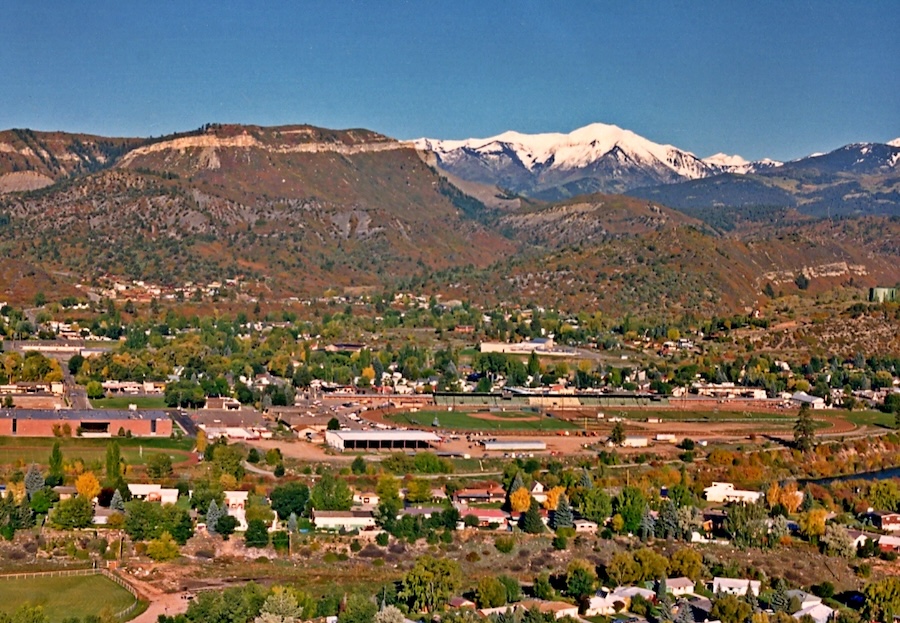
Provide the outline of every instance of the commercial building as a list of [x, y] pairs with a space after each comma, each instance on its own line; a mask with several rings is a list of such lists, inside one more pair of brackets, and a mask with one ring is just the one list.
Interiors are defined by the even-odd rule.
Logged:
[[440, 443], [441, 438], [431, 432], [410, 430], [382, 430], [378, 431], [326, 431], [325, 440], [328, 445], [339, 450], [406, 450], [429, 449], [434, 444]]
[[76, 410], [8, 409], [0, 411], [0, 435], [5, 436], [38, 437], [51, 437], [63, 435], [91, 437], [110, 437], [126, 434], [141, 437], [169, 437], [173, 430], [173, 422], [164, 411], [150, 410]]

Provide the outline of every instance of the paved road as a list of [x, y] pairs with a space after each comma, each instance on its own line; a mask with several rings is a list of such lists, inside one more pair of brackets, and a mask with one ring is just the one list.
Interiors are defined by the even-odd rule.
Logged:
[[268, 471], [258, 467], [246, 461], [243, 461], [242, 464], [245, 469], [250, 472], [255, 474], [273, 478], [275, 477], [273, 472]]

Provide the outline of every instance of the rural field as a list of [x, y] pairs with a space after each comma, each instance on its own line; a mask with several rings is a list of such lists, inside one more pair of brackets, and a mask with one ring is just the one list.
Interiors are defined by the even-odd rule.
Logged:
[[389, 415], [387, 419], [397, 424], [428, 428], [432, 428], [436, 418], [439, 424], [436, 428], [447, 429], [514, 432], [519, 431], [543, 431], [574, 430], [580, 427], [575, 423], [539, 414], [518, 411], [504, 412], [482, 412], [432, 411], [407, 412]]
[[143, 465], [152, 454], [164, 451], [171, 455], [175, 464], [188, 459], [193, 443], [192, 439], [143, 439], [113, 438], [95, 439], [73, 438], [32, 438], [0, 437], [0, 464], [25, 466], [31, 463], [46, 464], [54, 442], [59, 441], [64, 458], [67, 462], [79, 458], [86, 464], [104, 461], [108, 444], [114, 440], [118, 442], [121, 454], [128, 465], [137, 466]]
[[0, 610], [11, 613], [23, 604], [42, 606], [51, 623], [58, 623], [69, 617], [83, 617], [87, 615], [98, 615], [102, 612], [118, 613], [133, 604], [135, 600], [133, 595], [102, 575], [91, 576], [7, 578], [0, 576]]

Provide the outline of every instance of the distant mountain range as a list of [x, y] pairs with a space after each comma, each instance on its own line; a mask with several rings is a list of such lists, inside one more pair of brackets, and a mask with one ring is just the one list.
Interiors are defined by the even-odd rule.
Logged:
[[[900, 219], [896, 211], [898, 145], [854, 145], [791, 163], [755, 162], [720, 155], [704, 160], [670, 146], [657, 145], [621, 129], [597, 124], [568, 135], [506, 135], [484, 142], [401, 142], [365, 129], [332, 130], [303, 125], [275, 127], [215, 124], [160, 138], [114, 138], [25, 130], [0, 131], [0, 300], [30, 301], [36, 291], [62, 296], [75, 293], [74, 284], [106, 275], [166, 285], [220, 281], [237, 277], [269, 300], [356, 288], [409, 288], [477, 301], [526, 302], [651, 316], [689, 312], [718, 313], [754, 307], [768, 283], [778, 292], [796, 291], [795, 279], [804, 274], [812, 292], [847, 286], [892, 285], [900, 281]], [[637, 196], [586, 193], [607, 183]], [[815, 219], [817, 214], [863, 216], [841, 220]], [[544, 200], [556, 193], [579, 193], [575, 198]], [[452, 159], [458, 158], [460, 169], [448, 171]], [[516, 190], [515, 178], [532, 190]]]
[[900, 197], [897, 193], [897, 183], [900, 178], [900, 138], [885, 144], [856, 144], [786, 163], [769, 159], [750, 163], [739, 156], [719, 154], [703, 159], [674, 146], [657, 144], [630, 131], [610, 125], [593, 124], [566, 134], [525, 134], [510, 132], [484, 139], [450, 140], [418, 139], [415, 146], [435, 152], [438, 167], [464, 180], [496, 187], [504, 191], [550, 202], [593, 192], [626, 193], [656, 200], [673, 207], [695, 211], [715, 207], [773, 206], [792, 207], [813, 215], [864, 213], [900, 214]]

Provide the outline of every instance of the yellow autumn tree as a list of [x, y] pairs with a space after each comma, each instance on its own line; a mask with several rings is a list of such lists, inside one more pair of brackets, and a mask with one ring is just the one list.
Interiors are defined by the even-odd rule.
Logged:
[[803, 495], [799, 493], [796, 483], [790, 482], [781, 491], [780, 503], [792, 514], [796, 512], [801, 506], [803, 499]]
[[95, 475], [91, 472], [85, 472], [78, 477], [75, 482], [75, 485], [78, 496], [90, 500], [96, 497], [101, 492], [101, 486]]
[[202, 453], [206, 450], [208, 443], [207, 437], [205, 431], [201, 429], [197, 432], [196, 443], [196, 450], [198, 453]]
[[6, 487], [7, 495], [12, 495], [17, 503], [21, 502], [24, 498], [26, 494], [26, 490], [24, 482], [20, 481], [21, 482], [11, 482], [7, 483]]
[[547, 510], [556, 510], [561, 495], [565, 493], [566, 488], [562, 486], [552, 487], [547, 493], [547, 497], [542, 506]]
[[531, 496], [528, 490], [524, 487], [520, 487], [510, 495], [510, 507], [513, 512], [523, 512], [527, 511], [531, 503]]
[[825, 534], [825, 527], [827, 515], [826, 509], [818, 508], [814, 508], [800, 516], [799, 523], [802, 533], [812, 541]]
[[782, 497], [782, 489], [778, 482], [773, 482], [769, 487], [766, 494], [766, 499], [770, 509], [781, 503]]

